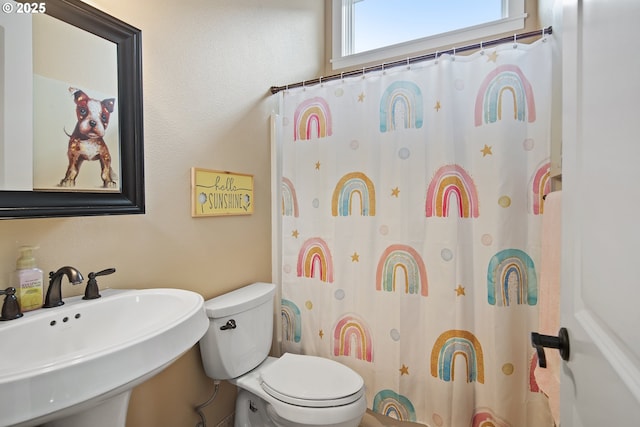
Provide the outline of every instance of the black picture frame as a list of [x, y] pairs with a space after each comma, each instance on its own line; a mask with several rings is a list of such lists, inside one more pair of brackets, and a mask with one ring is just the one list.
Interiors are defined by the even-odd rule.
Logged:
[[142, 53], [141, 30], [78, 0], [46, 0], [46, 14], [114, 43], [117, 47], [118, 94], [117, 99], [119, 126], [119, 139], [121, 158], [120, 183], [121, 192], [88, 192], [0, 191], [0, 219], [19, 218], [60, 217], [132, 214], [145, 214], [145, 208], [142, 76]]

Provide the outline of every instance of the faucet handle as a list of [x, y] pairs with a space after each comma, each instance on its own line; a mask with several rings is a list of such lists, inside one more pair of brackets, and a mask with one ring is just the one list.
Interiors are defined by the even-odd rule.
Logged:
[[94, 273], [90, 273], [89, 276], [94, 275], [94, 277], [112, 274], [116, 272], [116, 269], [114, 268], [107, 268], [107, 269]]
[[15, 297], [16, 290], [14, 287], [10, 287], [4, 290], [0, 290], [0, 295], [5, 295], [4, 303], [3, 303], [1, 311], [0, 320], [11, 320], [19, 318], [23, 316], [22, 312], [21, 312], [19, 303], [16, 296]]
[[89, 280], [85, 289], [85, 294], [83, 299], [87, 300], [100, 298], [99, 290], [97, 282], [96, 277], [99, 276], [107, 275], [115, 273], [116, 269], [114, 268], [110, 268], [97, 272], [92, 272], [88, 274]]

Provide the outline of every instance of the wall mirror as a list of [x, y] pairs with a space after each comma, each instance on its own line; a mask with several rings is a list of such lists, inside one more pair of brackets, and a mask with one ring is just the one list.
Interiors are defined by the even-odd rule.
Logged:
[[6, 0], [0, 18], [0, 140], [0, 218], [57, 217], [144, 213], [144, 173], [141, 34], [140, 30], [78, 0], [47, 0], [40, 3]]

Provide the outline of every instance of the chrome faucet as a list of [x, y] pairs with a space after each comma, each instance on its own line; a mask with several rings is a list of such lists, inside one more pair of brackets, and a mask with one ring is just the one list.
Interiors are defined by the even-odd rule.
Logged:
[[60, 306], [64, 304], [61, 293], [62, 277], [66, 275], [70, 283], [74, 285], [80, 284], [84, 279], [81, 273], [76, 268], [68, 266], [63, 266], [55, 272], [50, 272], [49, 275], [50, 280], [49, 285], [45, 299], [44, 308], [50, 308]]

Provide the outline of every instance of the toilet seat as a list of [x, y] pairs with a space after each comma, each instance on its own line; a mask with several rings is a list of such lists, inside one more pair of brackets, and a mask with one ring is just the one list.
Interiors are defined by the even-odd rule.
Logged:
[[359, 399], [364, 394], [364, 383], [362, 378], [348, 367], [330, 359], [312, 356], [286, 353], [261, 372], [260, 381], [262, 389], [271, 396], [283, 402], [298, 406], [318, 408], [347, 405]]

